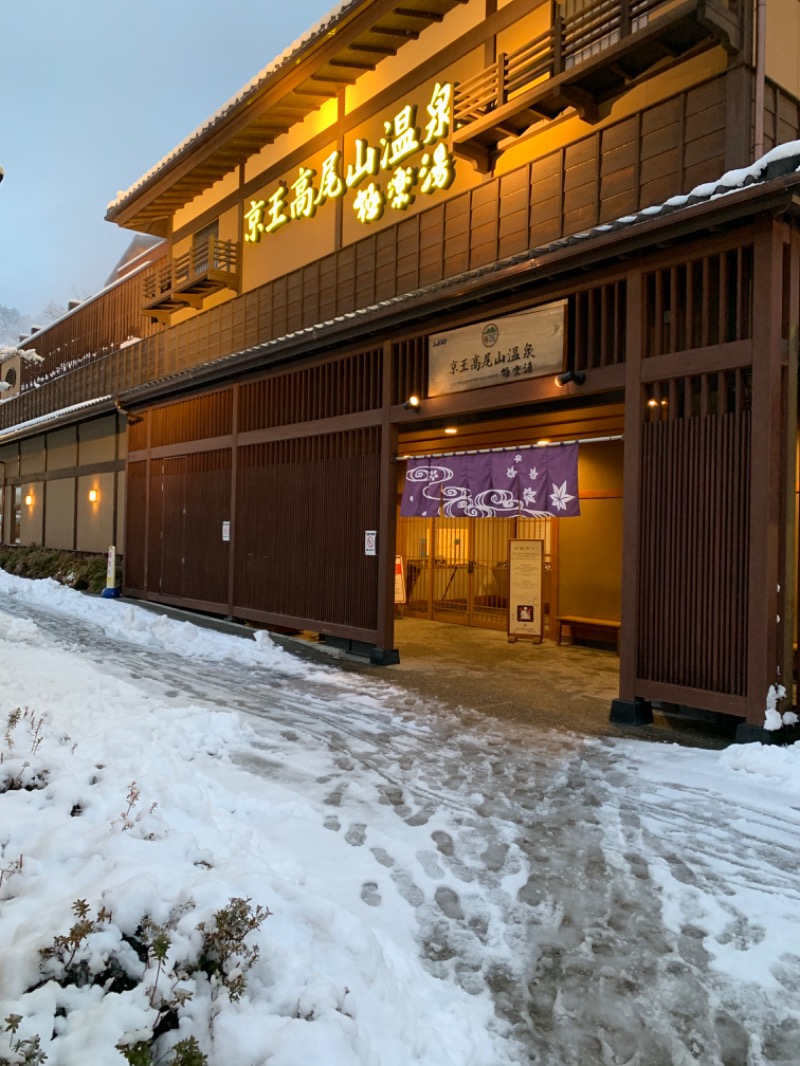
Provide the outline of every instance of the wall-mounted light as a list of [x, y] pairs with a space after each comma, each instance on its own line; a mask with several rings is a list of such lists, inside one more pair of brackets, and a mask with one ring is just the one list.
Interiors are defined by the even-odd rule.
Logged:
[[31, 494], [27, 494], [24, 499], [25, 505], [30, 507], [33, 503], [33, 497]]
[[98, 498], [98, 492], [95, 488], [90, 489], [88, 494], [88, 498], [91, 503], [97, 502]]
[[570, 369], [556, 376], [555, 383], [558, 387], [563, 387], [570, 383], [581, 385], [585, 382], [585, 372]]
[[455, 427], [445, 427], [443, 432], [447, 435], [456, 435], [459, 430]]
[[420, 397], [414, 394], [409, 397], [403, 405], [403, 410], [410, 410], [419, 411], [420, 405]]

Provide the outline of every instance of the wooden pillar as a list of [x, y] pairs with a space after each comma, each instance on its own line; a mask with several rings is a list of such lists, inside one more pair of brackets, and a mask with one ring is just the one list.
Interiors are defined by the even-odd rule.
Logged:
[[626, 351], [623, 487], [623, 553], [620, 652], [620, 697], [612, 702], [610, 721], [631, 724], [647, 724], [653, 720], [650, 702], [636, 697], [635, 690], [637, 667], [639, 599], [640, 595], [639, 561], [642, 412], [641, 362], [643, 353], [643, 311], [644, 299], [642, 270], [628, 271], [626, 282], [627, 307], [626, 312]]
[[377, 545], [379, 576], [377, 598], [377, 645], [371, 653], [371, 661], [377, 665], [389, 665], [399, 662], [399, 654], [394, 647], [394, 599], [396, 532], [396, 462], [398, 435], [397, 427], [390, 423], [392, 348], [391, 342], [386, 342], [383, 349], [382, 368], [382, 399], [380, 455], [379, 498]]
[[[143, 590], [145, 599], [149, 599], [149, 594], [152, 590], [150, 586], [150, 534], [151, 512], [151, 487], [154, 474], [153, 470], [152, 443], [152, 425], [153, 421], [152, 408], [145, 413], [146, 423], [146, 475], [145, 504], [142, 534], [144, 538], [143, 577]], [[130, 517], [126, 509], [126, 520], [127, 530], [131, 531]]]
[[237, 525], [236, 521], [237, 503], [238, 469], [238, 439], [239, 417], [240, 385], [236, 384], [232, 386], [232, 427], [229, 510], [230, 529], [228, 547], [228, 618], [233, 617], [233, 611], [235, 599], [235, 578]]
[[745, 65], [737, 63], [726, 72], [726, 112], [727, 120], [725, 125], [724, 164], [725, 170], [749, 166], [753, 161], [753, 128], [754, 124], [753, 107], [754, 78], [751, 69]]
[[795, 672], [794, 637], [798, 600], [795, 589], [798, 576], [796, 540], [797, 534], [797, 486], [798, 388], [798, 359], [800, 352], [800, 231], [792, 227], [789, 237], [789, 252], [788, 271], [783, 281], [789, 287], [785, 298], [788, 306], [788, 344], [786, 373], [786, 424], [785, 537], [784, 556], [785, 580], [783, 584], [782, 609], [784, 619], [782, 659], [784, 666], [785, 685], [791, 701], [791, 682]]
[[750, 492], [749, 571], [748, 593], [746, 718], [749, 726], [763, 726], [768, 688], [786, 678], [788, 664], [783, 662], [784, 652], [779, 643], [780, 586], [786, 588], [781, 546], [786, 542], [781, 525], [785, 519], [786, 433], [785, 375], [786, 356], [782, 350], [783, 246], [782, 225], [770, 222], [757, 234], [755, 244], [752, 391], [752, 440]]

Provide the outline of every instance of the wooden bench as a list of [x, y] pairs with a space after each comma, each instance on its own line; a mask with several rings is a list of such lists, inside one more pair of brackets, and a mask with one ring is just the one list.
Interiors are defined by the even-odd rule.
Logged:
[[557, 617], [557, 644], [562, 645], [563, 626], [568, 626], [573, 639], [578, 637], [583, 639], [601, 641], [614, 644], [618, 656], [620, 649], [620, 641], [621, 623], [617, 621], [565, 615]]

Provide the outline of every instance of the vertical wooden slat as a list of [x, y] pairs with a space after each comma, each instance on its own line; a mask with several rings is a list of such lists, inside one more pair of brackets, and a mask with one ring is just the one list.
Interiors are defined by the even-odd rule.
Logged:
[[[744, 695], [747, 643], [741, 620], [747, 604], [747, 493], [741, 482], [748, 464], [750, 415], [739, 398], [740, 412], [728, 411], [725, 403], [711, 404], [712, 382], [684, 380], [686, 401], [679, 413], [676, 382], [654, 384], [654, 397], [668, 396], [667, 420], [662, 422], [660, 402], [643, 426], [640, 542], [642, 555], [638, 670], [641, 678], [690, 689]], [[692, 406], [692, 393], [699, 399], [699, 407]]]
[[668, 351], [674, 354], [678, 349], [678, 271], [676, 265], [669, 270], [670, 304], [669, 341]]
[[709, 278], [710, 274], [709, 257], [705, 256], [702, 260], [701, 277], [701, 306], [702, 310], [701, 317], [700, 346], [706, 346], [710, 344], [709, 327], [709, 291], [710, 287]]

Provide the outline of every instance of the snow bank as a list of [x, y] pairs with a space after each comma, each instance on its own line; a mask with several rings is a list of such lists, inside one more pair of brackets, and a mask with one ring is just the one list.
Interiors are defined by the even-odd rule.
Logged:
[[[49, 1066], [124, 1063], [114, 1044], [148, 1033], [156, 1013], [147, 993], [155, 974], [133, 955], [127, 942], [145, 915], [170, 927], [169, 967], [178, 967], [198, 951], [198, 927], [234, 897], [245, 898], [272, 911], [253, 939], [261, 951], [240, 1001], [234, 1002], [199, 973], [181, 984], [192, 992], [172, 1041], [194, 1033], [213, 1066], [290, 1066], [313, 1061], [332, 1066], [497, 1066], [508, 1061], [494, 1043], [492, 1002], [434, 978], [422, 967], [406, 913], [394, 914], [395, 938], [371, 927], [319, 883], [316, 865], [324, 867], [327, 833], [314, 806], [266, 777], [258, 778], [233, 765], [231, 754], [249, 747], [253, 733], [234, 714], [164, 703], [57, 647], [35, 625], [0, 613], [1, 722], [19, 706], [32, 709], [7, 731], [0, 768], [1, 849], [0, 1010], [21, 1015], [20, 1039], [40, 1035]], [[205, 659], [235, 655], [264, 664], [289, 659], [267, 639], [247, 641], [156, 618], [138, 608], [109, 609], [103, 628], [141, 641], [167, 643]], [[94, 984], [62, 986], [42, 977], [40, 953], [72, 927], [76, 900], [86, 900], [93, 917], [104, 907], [112, 916], [85, 939], [78, 956], [90, 973], [105, 973], [112, 957], [142, 978], [137, 988], [105, 994]], [[1, 575], [0, 590], [72, 615], [99, 614], [100, 604], [52, 582], [30, 582]], [[24, 777], [27, 787], [6, 788]]]

